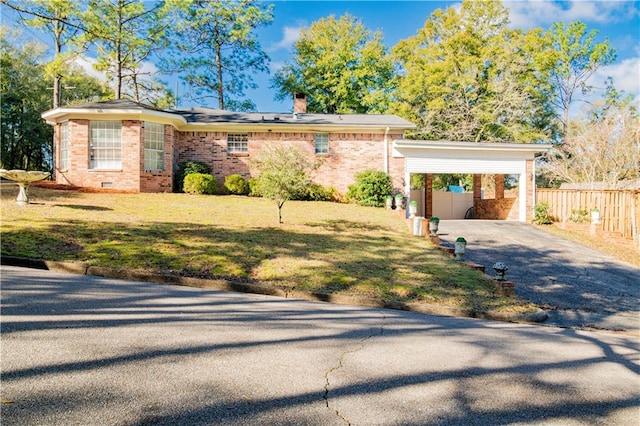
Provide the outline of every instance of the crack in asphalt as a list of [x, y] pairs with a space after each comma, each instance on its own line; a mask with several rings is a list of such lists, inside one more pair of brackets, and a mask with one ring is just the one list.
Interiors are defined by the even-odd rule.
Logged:
[[377, 333], [373, 333], [360, 339], [360, 343], [356, 348], [342, 352], [338, 358], [337, 364], [332, 368], [325, 372], [325, 384], [323, 398], [325, 405], [328, 409], [333, 410], [338, 418], [347, 425], [351, 425], [350, 421], [342, 415], [338, 409], [330, 403], [329, 396], [331, 384], [330, 381], [330, 375], [344, 367], [343, 361], [347, 355], [356, 353], [362, 350], [365, 346], [366, 342], [374, 337], [384, 335], [384, 324], [386, 321], [386, 315], [382, 314], [382, 323]]

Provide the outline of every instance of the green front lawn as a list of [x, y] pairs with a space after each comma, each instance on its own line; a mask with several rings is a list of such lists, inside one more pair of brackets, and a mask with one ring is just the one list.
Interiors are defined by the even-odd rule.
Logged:
[[536, 308], [512, 298], [496, 296], [492, 281], [478, 272], [462, 266], [433, 246], [427, 239], [412, 236], [403, 220], [388, 210], [325, 202], [287, 202], [283, 209], [283, 224], [279, 224], [276, 203], [265, 199], [231, 196], [195, 196], [183, 194], [143, 194], [87, 193], [30, 187], [31, 206], [21, 207], [14, 203], [18, 188], [4, 184], [2, 192], [1, 249], [4, 255], [50, 260], [83, 262], [90, 265], [129, 269], [203, 278], [220, 278], [240, 282], [255, 282], [281, 288], [365, 296], [392, 301], [420, 301], [483, 311], [491, 310], [530, 312]]

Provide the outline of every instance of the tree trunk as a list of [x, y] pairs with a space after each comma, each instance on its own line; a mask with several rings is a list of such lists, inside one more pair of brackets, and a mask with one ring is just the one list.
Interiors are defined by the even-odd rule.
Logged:
[[224, 102], [223, 77], [221, 58], [221, 47], [219, 43], [216, 43], [215, 48], [215, 63], [217, 74], [217, 87], [218, 101], [219, 109], [224, 110], [225, 107]]

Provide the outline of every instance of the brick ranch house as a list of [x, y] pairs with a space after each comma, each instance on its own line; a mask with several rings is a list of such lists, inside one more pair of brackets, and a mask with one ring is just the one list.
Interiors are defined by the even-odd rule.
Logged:
[[[251, 159], [258, 157], [262, 148], [270, 144], [283, 144], [296, 147], [310, 156], [324, 160], [312, 178], [316, 183], [334, 187], [344, 195], [357, 172], [368, 169], [382, 170], [390, 174], [396, 191], [409, 194], [409, 173], [427, 173], [426, 182], [430, 189], [431, 168], [409, 167], [409, 155], [420, 157], [433, 149], [431, 141], [412, 141], [408, 146], [403, 133], [415, 128], [414, 124], [394, 115], [356, 114], [307, 114], [305, 95], [295, 94], [293, 113], [249, 113], [200, 108], [162, 110], [128, 100], [111, 100], [57, 108], [46, 112], [41, 115], [54, 129], [55, 178], [57, 183], [94, 188], [109, 188], [139, 192], [172, 192], [173, 176], [179, 164], [186, 161], [200, 161], [209, 164], [219, 184], [231, 174], [240, 174], [248, 178], [255, 174]], [[421, 202], [428, 214], [432, 211], [431, 191], [427, 190]], [[526, 211], [532, 211], [533, 201], [525, 191]], [[489, 208], [488, 216], [505, 216], [504, 212]], [[520, 144], [490, 144], [508, 149]], [[529, 219], [530, 213], [515, 218], [521, 220]], [[528, 192], [533, 191], [533, 185], [527, 184]], [[533, 153], [526, 160], [533, 162]], [[529, 144], [527, 155], [533, 150]], [[455, 169], [456, 161], [450, 164]]]

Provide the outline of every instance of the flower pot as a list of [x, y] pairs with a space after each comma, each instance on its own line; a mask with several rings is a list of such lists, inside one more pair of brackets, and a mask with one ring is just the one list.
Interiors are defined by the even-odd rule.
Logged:
[[437, 236], [437, 232], [439, 227], [439, 221], [431, 221], [430, 220], [429, 225], [430, 236], [434, 237]]
[[466, 241], [456, 241], [454, 244], [454, 249], [455, 259], [459, 261], [465, 260], [464, 259], [464, 257], [466, 249]]
[[393, 209], [393, 197], [389, 196], [385, 198], [385, 204], [386, 208], [390, 210]]
[[417, 204], [415, 204], [411, 203], [409, 207], [409, 211], [410, 217], [414, 218], [417, 214], [418, 208]]

